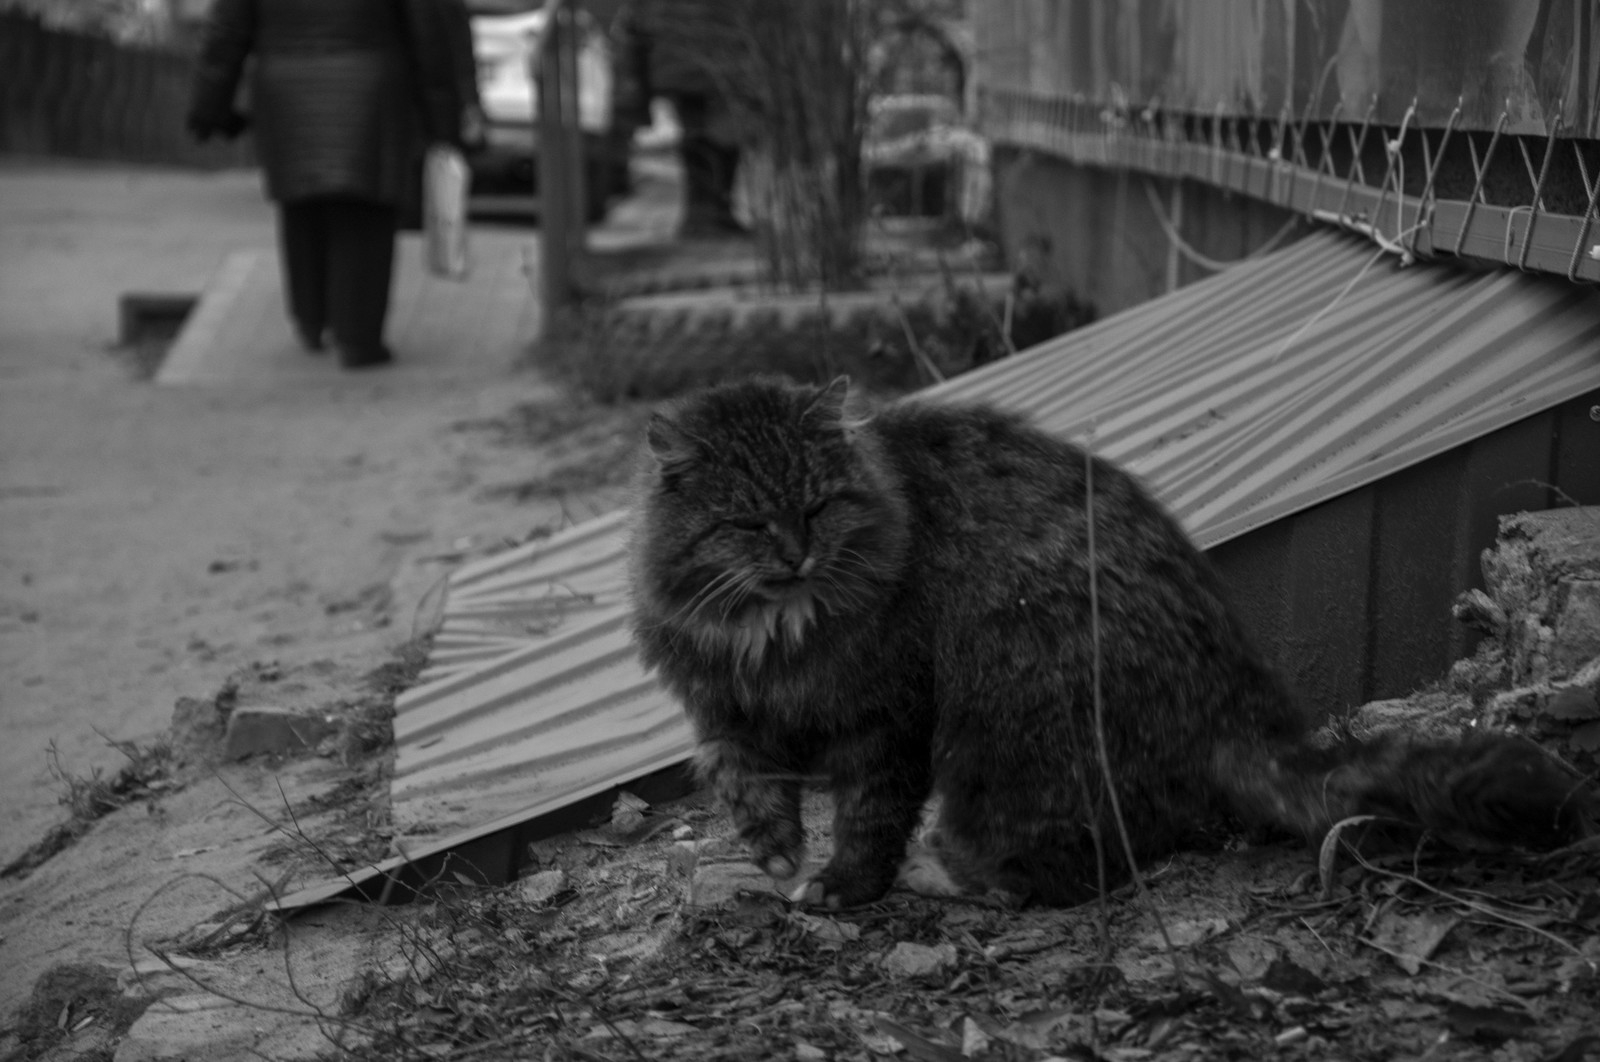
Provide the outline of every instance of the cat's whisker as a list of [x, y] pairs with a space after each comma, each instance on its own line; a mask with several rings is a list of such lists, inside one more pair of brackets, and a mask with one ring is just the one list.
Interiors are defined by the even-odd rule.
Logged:
[[818, 576], [817, 598], [827, 607], [836, 611], [850, 611], [867, 599], [866, 588], [859, 582], [842, 578], [834, 571], [820, 572]]
[[820, 592], [818, 596], [827, 605], [841, 611], [850, 611], [870, 601], [873, 587], [871, 578], [872, 566], [862, 555], [850, 550], [841, 550], [827, 565], [819, 566], [813, 578]]
[[[731, 617], [736, 608], [743, 605], [752, 595], [752, 591], [759, 586], [759, 581], [751, 572], [739, 571], [735, 579], [728, 584], [721, 595], [726, 598], [719, 617], [725, 622]], [[702, 608], [707, 607], [713, 602], [709, 598]]]
[[707, 598], [701, 605], [696, 615], [710, 615], [714, 607], [717, 619], [725, 623], [752, 596], [752, 592], [758, 584], [758, 580], [751, 574], [745, 571], [731, 572], [733, 577], [723, 583], [717, 593]]
[[677, 624], [685, 619], [694, 617], [712, 600], [724, 593], [728, 585], [739, 578], [739, 573], [731, 570], [725, 570], [710, 580], [677, 610], [661, 620], [656, 626], [666, 628]]

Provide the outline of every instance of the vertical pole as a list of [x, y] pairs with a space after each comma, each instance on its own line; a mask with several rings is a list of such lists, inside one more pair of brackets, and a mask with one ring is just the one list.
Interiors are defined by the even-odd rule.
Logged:
[[570, 211], [569, 242], [575, 270], [581, 269], [581, 257], [584, 251], [587, 222], [585, 194], [586, 188], [584, 146], [581, 122], [579, 76], [579, 53], [582, 43], [579, 25], [580, 0], [570, 0], [561, 8], [567, 19], [563, 41], [563, 107], [565, 146], [567, 165], [568, 206]]
[[535, 81], [538, 97], [538, 120], [536, 124], [540, 239], [541, 287], [544, 326], [547, 330], [558, 313], [569, 301], [571, 295], [570, 244], [567, 227], [570, 216], [566, 184], [569, 170], [564, 155], [561, 55], [564, 30], [561, 17], [562, 5], [556, 2], [545, 5], [548, 16], [539, 48], [535, 52]]
[[[1183, 230], [1183, 201], [1181, 177], [1173, 177], [1171, 187], [1169, 216], [1174, 233], [1181, 237]], [[1181, 281], [1181, 258], [1178, 243], [1174, 239], [1169, 241], [1168, 255], [1166, 266], [1166, 292], [1171, 293], [1179, 288]]]

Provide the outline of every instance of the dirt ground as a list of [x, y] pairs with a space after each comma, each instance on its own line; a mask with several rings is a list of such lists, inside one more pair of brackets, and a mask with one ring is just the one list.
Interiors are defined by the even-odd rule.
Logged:
[[[109, 741], [159, 741], [180, 698], [212, 698], [229, 675], [259, 664], [295, 678], [278, 691], [288, 707], [313, 708], [358, 696], [364, 676], [410, 638], [411, 610], [450, 564], [588, 514], [583, 501], [516, 489], [539, 477], [543, 455], [518, 440], [514, 424], [538, 423], [545, 407], [571, 418], [571, 405], [526, 371], [410, 384], [330, 372], [317, 386], [165, 389], [137, 380], [127, 353], [114, 350], [117, 298], [123, 291], [196, 292], [226, 251], [272, 243], [271, 221], [254, 174], [202, 175], [9, 163], [0, 173], [0, 539], [0, 806], [0, 866], [9, 863], [65, 816], [63, 778], [110, 777], [126, 760]], [[45, 968], [64, 961], [128, 964], [122, 932], [154, 889], [184, 873], [208, 873], [235, 890], [259, 892], [252, 864], [276, 840], [246, 805], [282, 810], [277, 777], [297, 803], [348, 775], [333, 759], [285, 765], [255, 762], [218, 773], [190, 769], [179, 785], [97, 821], [82, 840], [28, 875], [0, 881], [0, 1014], [14, 1012]], [[153, 935], [173, 933], [233, 901], [215, 885], [162, 896], [143, 916]]]
[[[1281, 842], [1182, 855], [1145, 869], [1144, 887], [1074, 911], [1025, 911], [900, 893], [837, 916], [798, 910], [744, 863], [723, 816], [699, 797], [661, 808], [621, 802], [610, 824], [536, 845], [531, 877], [504, 890], [443, 886], [431, 900], [402, 909], [330, 905], [280, 926], [260, 914], [271, 893], [385, 854], [383, 752], [362, 742], [404, 674], [415, 606], [450, 565], [615, 505], [619, 491], [573, 469], [613, 465], [638, 412], [586, 410], [526, 371], [407, 384], [375, 376], [282, 387], [162, 390], [140, 382], [110, 346], [119, 291], [196, 290], [224, 250], [271, 243], [270, 224], [251, 178], [0, 167], [0, 723], [1, 865], [66, 816], [59, 798], [122, 766], [115, 741], [157, 742], [183, 704], [173, 759], [131, 784], [131, 800], [88, 825], [81, 839], [0, 886], [0, 1059], [605, 1059], [919, 1059], [1459, 1058], [1578, 1062], [1597, 1046], [1592, 1020], [1600, 1001], [1600, 913], [1590, 852], [1539, 860], [1439, 859], [1428, 845], [1370, 862]], [[215, 763], [217, 697], [322, 710], [351, 724], [311, 756]], [[813, 797], [807, 811], [816, 856], [826, 854], [825, 803]]]

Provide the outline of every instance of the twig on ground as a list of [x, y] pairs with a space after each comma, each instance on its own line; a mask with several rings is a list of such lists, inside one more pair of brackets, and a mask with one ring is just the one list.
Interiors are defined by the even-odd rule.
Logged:
[[1096, 749], [1113, 817], [1135, 887], [1156, 924], [1175, 974], [1182, 980], [1188, 974], [1158, 908], [1147, 889], [1136, 860], [1131, 839], [1117, 793], [1106, 740], [1101, 679], [1102, 662], [1095, 526], [1093, 463], [1093, 433], [1092, 428], [1084, 449], [1087, 534], [1087, 555], [1089, 575], [1090, 619], [1092, 643], [1092, 688]]

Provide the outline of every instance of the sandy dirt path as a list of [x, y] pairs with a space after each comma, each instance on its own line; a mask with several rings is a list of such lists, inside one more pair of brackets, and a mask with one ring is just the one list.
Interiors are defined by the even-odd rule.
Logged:
[[[529, 454], [495, 446], [467, 426], [549, 393], [537, 380], [506, 367], [492, 375], [419, 381], [329, 371], [324, 379], [250, 388], [159, 388], [137, 380], [108, 349], [116, 333], [116, 298], [122, 291], [197, 292], [227, 251], [272, 243], [271, 217], [254, 176], [8, 165], [0, 169], [0, 808], [0, 864], [10, 860], [62, 816], [49, 766], [52, 743], [64, 768], [78, 775], [122, 764], [104, 738], [145, 740], [165, 729], [178, 696], [209, 697], [228, 673], [251, 662], [374, 664], [408, 635], [415, 600], [448, 566], [433, 556], [523, 536], [559, 517], [553, 506], [515, 505], [481, 489], [528, 473]], [[106, 952], [111, 941], [65, 927], [40, 931], [38, 900], [26, 883], [0, 882], [0, 943], [11, 959], [0, 973], [0, 1011], [12, 1007], [48, 958]], [[118, 867], [88, 860], [70, 885], [98, 896]], [[97, 919], [113, 929], [119, 905], [110, 902]]]

